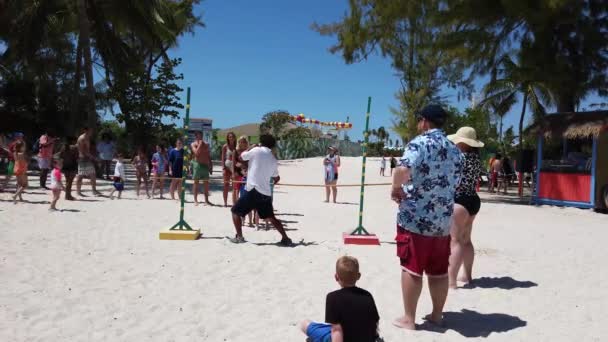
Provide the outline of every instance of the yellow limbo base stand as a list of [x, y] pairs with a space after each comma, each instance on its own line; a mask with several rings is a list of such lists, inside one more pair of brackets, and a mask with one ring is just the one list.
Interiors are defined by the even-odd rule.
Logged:
[[[170, 229], [159, 232], [159, 240], [197, 240], [200, 236], [200, 229], [196, 230], [191, 228], [189, 224], [184, 219], [184, 200], [187, 169], [187, 165], [189, 164], [189, 153], [187, 145], [184, 148], [184, 155], [183, 170], [181, 190], [180, 212], [179, 221], [170, 228]], [[187, 89], [187, 94], [186, 115], [184, 121], [184, 126], [182, 131], [184, 142], [188, 140], [187, 132], [189, 124], [190, 98], [190, 86]]]
[[200, 230], [168, 230], [159, 232], [159, 240], [196, 240], [200, 237]]

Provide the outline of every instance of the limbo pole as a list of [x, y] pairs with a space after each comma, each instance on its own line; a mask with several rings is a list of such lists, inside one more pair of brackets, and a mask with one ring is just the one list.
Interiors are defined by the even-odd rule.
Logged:
[[191, 90], [189, 86], [187, 89], [187, 95], [186, 112], [183, 125], [182, 132], [184, 144], [184, 158], [182, 170], [182, 179], [180, 193], [181, 193], [180, 208], [179, 221], [175, 224], [167, 231], [160, 233], [160, 239], [175, 240], [196, 240], [200, 234], [200, 230], [195, 230], [185, 221], [184, 216], [186, 178], [188, 173], [187, 165], [189, 165], [190, 157], [191, 154], [187, 143], [188, 137], [190, 105], [190, 96]]
[[369, 126], [371, 103], [371, 97], [368, 97], [367, 109], [366, 114], [366, 121], [364, 135], [364, 142], [362, 146], [362, 164], [361, 187], [360, 195], [359, 214], [359, 220], [358, 227], [350, 235], [370, 235], [367, 231], [363, 226], [363, 217], [364, 199], [365, 179], [366, 165], [367, 149], [369, 138]]
[[345, 244], [375, 245], [380, 245], [380, 242], [377, 236], [368, 232], [363, 226], [364, 191], [365, 187], [365, 180], [366, 164], [367, 150], [369, 139], [369, 126], [371, 103], [371, 97], [368, 98], [366, 117], [366, 122], [364, 134], [364, 142], [362, 145], [362, 169], [360, 193], [359, 216], [359, 222], [357, 228], [349, 234], [344, 234], [343, 238]]
[[184, 219], [185, 188], [186, 184], [186, 176], [188, 172], [187, 167], [188, 163], [190, 159], [190, 153], [187, 142], [188, 138], [189, 121], [190, 103], [190, 95], [191, 91], [189, 86], [187, 89], [187, 97], [186, 112], [184, 120], [182, 132], [184, 141], [184, 157], [182, 173], [181, 191], [180, 210], [179, 221], [169, 230], [193, 230]]

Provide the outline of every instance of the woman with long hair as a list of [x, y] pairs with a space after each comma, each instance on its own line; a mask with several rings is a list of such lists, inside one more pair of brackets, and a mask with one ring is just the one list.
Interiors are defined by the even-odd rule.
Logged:
[[224, 206], [228, 208], [228, 194], [231, 188], [231, 180], [233, 176], [233, 167], [234, 155], [236, 148], [236, 136], [234, 132], [229, 132], [226, 137], [227, 141], [223, 146], [221, 152], [221, 161], [223, 169], [223, 192]]
[[340, 166], [340, 159], [337, 147], [332, 146], [328, 148], [328, 155], [324, 158], [323, 162], [325, 173], [326, 198], [325, 202], [329, 204], [330, 198], [330, 194], [333, 194], [333, 203], [336, 203], [338, 189], [337, 188], [338, 174], [338, 170]]
[[[452, 226], [450, 231], [451, 237], [451, 252], [448, 271], [449, 283], [450, 288], [457, 288], [457, 281], [459, 280], [465, 283], [470, 283], [472, 280], [472, 270], [474, 259], [474, 247], [471, 240], [471, 234], [474, 221], [479, 211], [481, 203], [476, 191], [476, 185], [483, 172], [483, 167], [479, 157], [479, 149], [485, 144], [477, 139], [476, 131], [470, 127], [462, 127], [454, 134], [447, 137], [456, 144], [463, 154], [463, 160], [461, 178], [460, 183], [456, 190], [454, 209], [452, 217]], [[463, 276], [458, 279], [458, 272], [463, 265]]]
[[25, 141], [21, 140], [16, 143], [15, 147], [14, 154], [13, 153], [15, 163], [14, 166], [14, 174], [17, 180], [17, 186], [16, 191], [12, 198], [15, 204], [17, 203], [17, 199], [23, 203], [22, 193], [27, 189], [28, 185], [28, 178], [27, 174], [28, 166], [28, 159]]
[[235, 153], [233, 153], [232, 168], [232, 180], [234, 181], [233, 188], [233, 203], [235, 203], [238, 199], [242, 185], [244, 175], [242, 171], [247, 169], [247, 161], [245, 161], [241, 158], [241, 154], [249, 149], [249, 144], [247, 135], [239, 137]]

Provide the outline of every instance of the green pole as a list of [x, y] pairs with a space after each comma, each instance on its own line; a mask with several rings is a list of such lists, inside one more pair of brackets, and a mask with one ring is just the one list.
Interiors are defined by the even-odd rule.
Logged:
[[369, 138], [369, 125], [370, 115], [371, 101], [371, 97], [368, 97], [367, 109], [366, 116], [366, 122], [364, 134], [364, 142], [362, 145], [362, 165], [361, 188], [360, 195], [359, 218], [359, 222], [358, 226], [350, 235], [370, 235], [368, 231], [363, 227], [363, 217], [364, 199], [364, 195], [366, 163], [367, 149]]
[[185, 188], [186, 184], [186, 176], [188, 172], [187, 166], [190, 160], [190, 155], [189, 148], [187, 143], [188, 137], [189, 122], [190, 102], [190, 86], [187, 89], [187, 97], [186, 112], [184, 120], [182, 132], [184, 144], [184, 156], [182, 176], [181, 191], [180, 211], [179, 220], [170, 230], [193, 230], [189, 225], [184, 219]]

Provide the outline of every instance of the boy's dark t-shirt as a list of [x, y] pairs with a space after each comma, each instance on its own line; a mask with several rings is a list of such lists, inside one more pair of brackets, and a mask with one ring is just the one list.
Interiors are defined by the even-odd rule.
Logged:
[[374, 342], [377, 336], [377, 326], [379, 319], [379, 315], [372, 295], [366, 290], [356, 287], [346, 287], [339, 290], [329, 293], [326, 298], [326, 305], [325, 322], [333, 324], [341, 324], [344, 337], [344, 342]]

